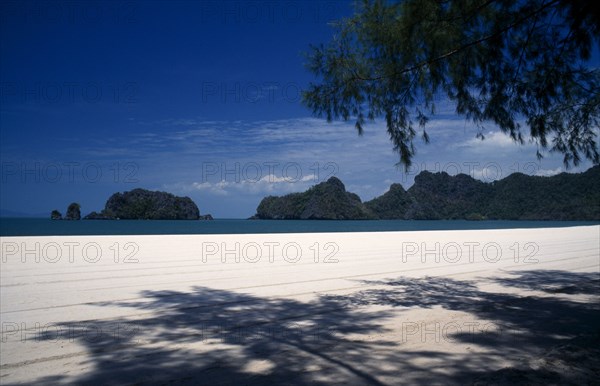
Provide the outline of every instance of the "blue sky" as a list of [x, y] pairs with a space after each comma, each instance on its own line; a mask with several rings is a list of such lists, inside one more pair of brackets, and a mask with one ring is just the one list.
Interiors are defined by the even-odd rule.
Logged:
[[[0, 43], [0, 143], [2, 174], [0, 209], [32, 213], [48, 213], [53, 209], [64, 211], [70, 202], [80, 202], [83, 214], [102, 209], [110, 194], [139, 187], [190, 196], [203, 212], [222, 218], [250, 217], [263, 196], [302, 191], [334, 174], [365, 201], [385, 192], [392, 182], [399, 182], [408, 187], [419, 170], [462, 172], [489, 182], [518, 170], [527, 174], [552, 175], [564, 170], [561, 156], [549, 154], [539, 163], [532, 145], [518, 146], [490, 126], [484, 142], [475, 139], [476, 129], [445, 107], [428, 126], [432, 144], [418, 144], [414, 168], [407, 173], [395, 166], [397, 159], [380, 120], [366, 126], [364, 137], [358, 137], [352, 123], [329, 123], [313, 117], [300, 102], [300, 92], [313, 78], [303, 65], [308, 45], [328, 42], [334, 32], [328, 23], [352, 13], [351, 1], [318, 1], [88, 2], [18, 2], [2, 2]], [[583, 171], [591, 165], [587, 162], [570, 171]]]

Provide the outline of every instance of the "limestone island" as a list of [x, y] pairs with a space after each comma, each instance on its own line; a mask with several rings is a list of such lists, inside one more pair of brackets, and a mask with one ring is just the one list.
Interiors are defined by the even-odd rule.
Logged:
[[[197, 205], [188, 197], [179, 197], [167, 192], [153, 191], [138, 188], [127, 192], [113, 194], [107, 201], [103, 210], [98, 213], [94, 211], [83, 218], [86, 220], [114, 220], [118, 219], [129, 220], [213, 220], [211, 214], [201, 215]], [[62, 219], [60, 212], [54, 210], [51, 215], [51, 219]], [[71, 219], [80, 219], [75, 216], [71, 215]], [[76, 209], [79, 210], [79, 204]]]
[[346, 191], [343, 183], [334, 176], [302, 193], [294, 193], [279, 197], [270, 196], [263, 199], [251, 219], [319, 219], [342, 220], [385, 219], [421, 220], [564, 220], [593, 221], [600, 220], [600, 166], [595, 166], [582, 173], [561, 173], [552, 177], [530, 176], [520, 173], [514, 173], [501, 180], [486, 183], [464, 174], [451, 176], [444, 172], [432, 173], [424, 170], [415, 177], [413, 186], [406, 191], [401, 184], [393, 183], [385, 194], [363, 203], [358, 195]]

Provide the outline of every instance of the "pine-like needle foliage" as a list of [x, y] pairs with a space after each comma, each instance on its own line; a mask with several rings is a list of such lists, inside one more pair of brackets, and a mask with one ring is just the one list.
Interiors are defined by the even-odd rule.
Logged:
[[366, 122], [383, 116], [394, 149], [399, 155], [401, 164], [408, 168], [415, 153], [414, 140], [418, 130], [428, 142], [427, 123], [436, 112], [436, 103], [443, 99], [450, 100], [459, 114], [478, 126], [477, 136], [483, 138], [483, 125], [493, 123], [520, 144], [529, 139], [538, 145], [537, 156], [541, 157], [541, 148], [563, 153], [565, 166], [577, 165], [584, 157], [597, 164], [600, 159], [596, 142], [600, 113], [600, 69], [589, 66], [592, 49], [600, 40], [600, 8], [591, 1], [577, 0], [408, 0], [392, 3], [381, 0], [365, 0], [357, 6], [355, 16], [336, 23], [336, 33], [330, 44], [313, 47], [308, 55], [307, 68], [321, 79], [319, 83], [310, 85], [303, 95], [303, 101], [318, 116], [334, 119], [353, 120], [360, 135]]

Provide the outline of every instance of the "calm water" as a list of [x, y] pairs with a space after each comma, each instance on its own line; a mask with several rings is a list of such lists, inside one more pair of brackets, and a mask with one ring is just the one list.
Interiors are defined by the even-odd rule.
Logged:
[[318, 232], [363, 232], [388, 231], [445, 230], [486, 229], [527, 228], [560, 227], [586, 225], [598, 225], [600, 222], [556, 221], [476, 221], [454, 220], [409, 220], [343, 221], [294, 220], [246, 220], [229, 219], [209, 221], [135, 220], [105, 220], [55, 221], [48, 219], [26, 218], [0, 218], [0, 235], [5, 236], [93, 235], [132, 235], [155, 234], [237, 234], [260, 233], [295, 233]]

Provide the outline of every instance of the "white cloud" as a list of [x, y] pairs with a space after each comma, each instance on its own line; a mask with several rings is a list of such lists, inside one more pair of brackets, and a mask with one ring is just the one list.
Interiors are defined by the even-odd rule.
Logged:
[[464, 149], [473, 152], [481, 154], [486, 152], [510, 149], [511, 150], [519, 148], [523, 146], [535, 148], [535, 146], [528, 144], [521, 145], [516, 142], [508, 135], [499, 131], [491, 131], [484, 134], [484, 139], [480, 139], [475, 137], [462, 142], [455, 145], [455, 147]]
[[223, 180], [215, 182], [203, 181], [205, 182], [193, 182], [189, 184], [183, 183], [173, 184], [166, 187], [168, 187], [182, 191], [197, 191], [206, 192], [217, 195], [226, 195], [243, 193], [255, 195], [269, 195], [303, 191], [318, 182], [313, 175], [307, 175], [300, 178], [288, 177], [283, 177], [271, 174], [258, 178], [237, 178], [232, 175], [230, 180]]
[[558, 167], [554, 169], [540, 169], [535, 172], [535, 175], [538, 176], [551, 176], [559, 174], [565, 171], [563, 167]]
[[[445, 171], [451, 174], [464, 173], [487, 182], [504, 177], [516, 171], [531, 175], [552, 175], [564, 171], [561, 155], [550, 154], [540, 162], [535, 157], [535, 145], [518, 145], [501, 131], [488, 131], [484, 141], [475, 138], [476, 128], [451, 114], [433, 119], [427, 127], [432, 141], [428, 146], [417, 139], [415, 145], [417, 150], [413, 167], [408, 173], [396, 166], [398, 155], [394, 154], [384, 122], [367, 123], [363, 136], [358, 136], [352, 122], [327, 122], [314, 118], [302, 118], [252, 122], [232, 121], [204, 121], [198, 118], [165, 120], [154, 123], [144, 123], [144, 134], [107, 139], [101, 144], [87, 143], [85, 150], [89, 156], [106, 157], [108, 147], [111, 157], [118, 156], [121, 161], [135, 161], [139, 166], [139, 181], [146, 186], [160, 186], [167, 191], [194, 196], [210, 208], [221, 206], [221, 212], [232, 217], [243, 208], [244, 213], [252, 213], [262, 197], [303, 191], [333, 175], [341, 179], [350, 191], [356, 193], [365, 201], [384, 193], [392, 183], [401, 183], [406, 189], [411, 186], [416, 175], [422, 170]], [[204, 167], [209, 164], [218, 171], [206, 177]], [[249, 165], [260, 165], [260, 173], [256, 174]], [[583, 163], [581, 170], [587, 169], [589, 163]], [[237, 208], [232, 201], [241, 202]], [[294, 172], [298, 167], [301, 173]]]

